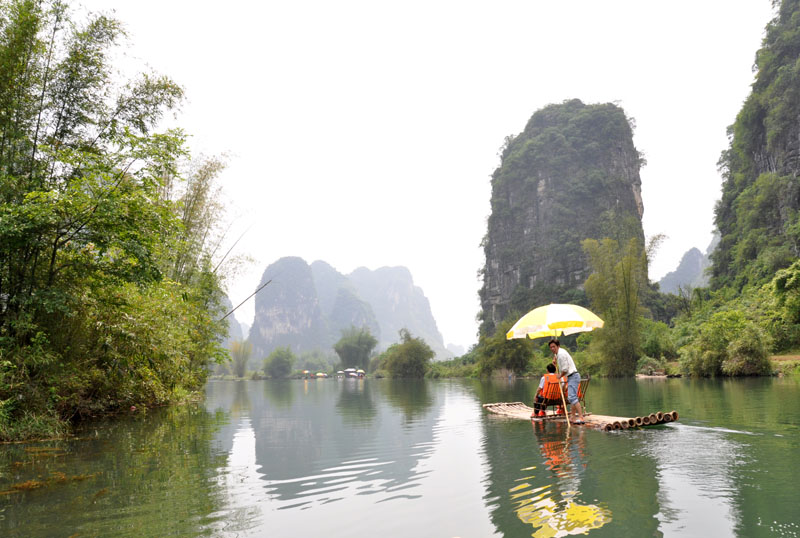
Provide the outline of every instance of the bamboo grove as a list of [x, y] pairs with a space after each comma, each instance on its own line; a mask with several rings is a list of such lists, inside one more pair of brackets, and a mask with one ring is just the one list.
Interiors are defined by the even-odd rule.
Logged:
[[77, 20], [67, 4], [57, 1], [14, 0], [0, 3], [0, 320], [0, 440], [63, 433], [71, 420], [130, 408], [157, 405], [183, 398], [204, 384], [208, 362], [224, 356], [218, 340], [225, 329], [220, 322], [221, 277], [211, 262], [220, 210], [213, 183], [223, 164], [215, 160], [191, 161], [182, 130], [156, 130], [163, 115], [179, 106], [184, 91], [168, 78], [149, 72], [120, 83], [111, 58], [126, 35], [119, 21], [99, 14]]

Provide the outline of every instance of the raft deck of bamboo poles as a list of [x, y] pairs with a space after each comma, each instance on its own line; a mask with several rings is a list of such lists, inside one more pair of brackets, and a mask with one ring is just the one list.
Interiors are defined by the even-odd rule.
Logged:
[[[634, 418], [608, 416], [589, 413], [584, 414], [584, 425], [607, 431], [628, 429], [667, 423], [677, 421], [679, 416], [676, 410], [668, 412], [655, 412], [648, 415], [633, 417]], [[484, 408], [491, 413], [512, 418], [531, 420], [534, 409], [521, 402], [505, 402], [497, 403], [482, 404]], [[542, 420], [565, 420], [565, 416], [561, 414], [556, 414], [553, 410], [548, 410]]]

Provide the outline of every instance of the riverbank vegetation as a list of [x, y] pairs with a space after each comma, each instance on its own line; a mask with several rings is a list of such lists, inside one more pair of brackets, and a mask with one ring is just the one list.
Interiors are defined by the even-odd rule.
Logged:
[[70, 421], [175, 401], [186, 397], [205, 383], [207, 364], [224, 356], [218, 340], [224, 329], [221, 308], [221, 277], [212, 260], [220, 208], [215, 201], [214, 180], [224, 165], [215, 159], [191, 161], [186, 144], [186, 135], [178, 129], [157, 131], [160, 119], [180, 104], [184, 91], [167, 77], [148, 72], [121, 84], [115, 77], [111, 53], [125, 36], [120, 22], [100, 14], [74, 21], [69, 6], [59, 2], [13, 0], [0, 5], [0, 282], [0, 440], [50, 436], [68, 431]]

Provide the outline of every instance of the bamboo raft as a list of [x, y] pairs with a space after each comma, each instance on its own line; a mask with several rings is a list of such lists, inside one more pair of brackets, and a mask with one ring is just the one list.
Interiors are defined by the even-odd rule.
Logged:
[[[638, 416], [633, 418], [598, 415], [586, 412], [584, 414], [584, 425], [605, 431], [622, 430], [667, 423], [677, 421], [679, 416], [676, 410], [668, 412], [655, 412], [648, 415]], [[497, 403], [482, 404], [484, 408], [491, 413], [512, 418], [531, 420], [534, 409], [521, 402], [505, 402]], [[556, 414], [553, 410], [547, 410], [543, 420], [567, 420], [564, 414]]]

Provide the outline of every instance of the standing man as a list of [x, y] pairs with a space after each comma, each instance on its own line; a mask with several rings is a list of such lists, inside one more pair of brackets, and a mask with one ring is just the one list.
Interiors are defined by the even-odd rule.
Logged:
[[567, 401], [570, 406], [570, 415], [574, 417], [577, 415], [577, 419], [571, 421], [575, 424], [584, 424], [584, 419], [583, 411], [578, 399], [578, 389], [581, 379], [574, 362], [569, 353], [564, 349], [560, 347], [560, 343], [558, 339], [552, 338], [549, 343], [549, 347], [554, 355], [553, 363], [555, 364], [560, 375], [566, 377], [568, 386], [567, 395]]

